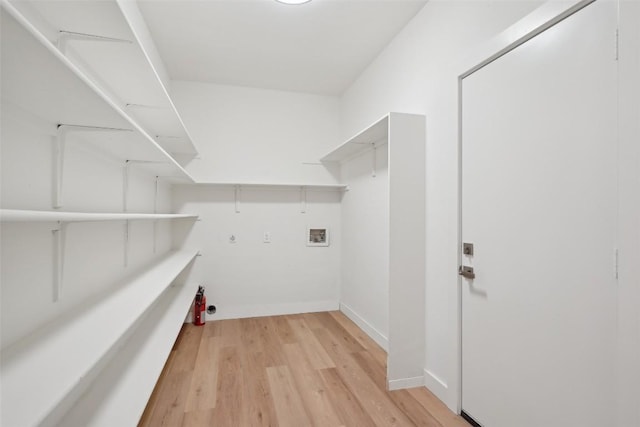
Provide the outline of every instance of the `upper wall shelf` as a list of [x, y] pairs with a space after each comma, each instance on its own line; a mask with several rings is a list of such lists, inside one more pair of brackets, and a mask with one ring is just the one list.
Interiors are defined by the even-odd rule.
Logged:
[[360, 153], [368, 150], [377, 145], [388, 141], [389, 135], [389, 115], [385, 115], [384, 117], [331, 151], [321, 158], [321, 162], [340, 162], [352, 158]]
[[297, 183], [284, 183], [252, 182], [196, 182], [196, 185], [201, 186], [224, 187], [238, 187], [245, 188], [268, 189], [299, 189], [325, 191], [345, 191], [348, 189], [347, 185], [341, 184], [319, 184]]
[[54, 46], [111, 96], [117, 105], [133, 118], [168, 152], [189, 159], [196, 155], [197, 151], [187, 130], [169, 95], [168, 89], [169, 79], [136, 2], [118, 0], [96, 1], [23, 1], [9, 0], [10, 4], [22, 14]]
[[149, 315], [145, 316], [132, 335], [96, 379], [92, 385], [82, 396], [70, 411], [65, 414], [59, 425], [68, 426], [89, 426], [96, 427], [133, 426], [138, 424], [182, 325], [198, 289], [198, 283], [189, 283], [182, 285], [172, 285], [151, 309]]
[[1, 51], [2, 73], [2, 98], [3, 112], [22, 120], [26, 116], [28, 123], [57, 138], [62, 132], [69, 142], [93, 145], [96, 150], [119, 160], [132, 160], [144, 163], [143, 167], [150, 173], [179, 181], [193, 182], [193, 178], [178, 163], [99, 87], [65, 56], [34, 26], [7, 1], [3, 1], [2, 5], [8, 13], [2, 13], [2, 47]]
[[146, 220], [169, 219], [196, 219], [198, 215], [180, 214], [158, 214], [136, 213], [95, 213], [73, 212], [45, 211], [25, 210], [0, 209], [0, 222], [84, 222], [107, 221], [130, 220]]

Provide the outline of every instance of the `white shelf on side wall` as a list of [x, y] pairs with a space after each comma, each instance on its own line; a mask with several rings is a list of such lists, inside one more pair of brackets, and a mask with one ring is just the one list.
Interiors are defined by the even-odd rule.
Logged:
[[87, 389], [101, 370], [126, 339], [134, 332], [142, 317], [167, 289], [174, 280], [192, 261], [197, 255], [197, 251], [178, 251], [169, 253], [153, 266], [124, 280], [113, 288], [109, 293], [58, 319], [2, 351], [0, 369], [3, 397], [2, 425], [21, 425], [28, 426], [44, 424], [55, 424], [59, 419]]
[[354, 157], [379, 145], [386, 143], [389, 138], [389, 115], [385, 116], [364, 130], [360, 132], [342, 144], [332, 150], [320, 159], [321, 162], [341, 162]]
[[96, 152], [124, 161], [128, 160], [140, 162], [149, 173], [178, 181], [193, 182], [193, 177], [164, 149], [99, 86], [68, 58], [64, 55], [28, 20], [10, 3], [5, 0], [1, 3], [7, 13], [2, 13], [2, 33], [3, 47], [1, 52], [2, 70], [2, 109], [14, 117], [28, 116], [27, 121], [41, 131], [59, 140], [64, 139], [63, 147], [70, 144], [83, 144], [92, 146]]
[[74, 212], [48, 211], [26, 210], [0, 209], [0, 222], [80, 222], [103, 221], [136, 220], [182, 219], [197, 219], [198, 215], [182, 214], [160, 214], [138, 213], [96, 213]]
[[271, 189], [294, 190], [299, 189], [323, 191], [345, 191], [348, 189], [346, 185], [340, 184], [321, 184], [299, 183], [280, 183], [258, 182], [205, 182], [201, 181], [196, 183], [196, 185], [204, 187], [208, 186], [213, 187], [239, 187], [249, 189]]
[[[388, 191], [388, 208], [382, 214], [389, 227], [387, 258], [384, 262], [388, 263], [388, 343], [387, 384], [390, 389], [405, 388], [422, 384], [424, 361], [424, 295], [426, 246], [425, 241], [425, 148], [426, 124], [424, 115], [390, 112], [321, 158], [321, 162], [334, 162], [343, 164], [359, 156], [371, 153], [372, 179], [376, 176], [376, 152], [384, 146], [387, 155]], [[358, 218], [367, 212], [360, 211], [348, 212], [343, 204], [343, 215], [353, 215]], [[343, 262], [343, 268], [369, 269], [366, 263], [356, 266]], [[358, 195], [355, 189], [344, 196], [348, 199]]]
[[9, 0], [44, 36], [116, 101], [119, 107], [132, 117], [169, 153], [193, 158], [198, 152], [168, 92], [169, 78], [136, 2], [115, 0], [78, 2], [62, 1], [52, 1], [42, 2]]
[[94, 382], [93, 386], [87, 391], [67, 413], [60, 424], [72, 426], [89, 425], [94, 427], [129, 426], [136, 425], [142, 415], [194, 298], [198, 288], [197, 283], [171, 286], [146, 315], [132, 336], [127, 340], [114, 358]]

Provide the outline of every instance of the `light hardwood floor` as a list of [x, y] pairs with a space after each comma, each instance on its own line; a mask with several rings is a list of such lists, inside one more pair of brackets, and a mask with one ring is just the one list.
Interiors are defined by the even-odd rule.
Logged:
[[298, 427], [309, 426], [401, 426], [470, 427], [466, 422], [454, 414], [424, 388], [393, 391], [385, 391], [386, 353], [340, 311], [306, 314], [217, 321], [210, 321], [202, 328], [185, 323], [138, 426], [212, 426], [235, 427], [264, 426]]

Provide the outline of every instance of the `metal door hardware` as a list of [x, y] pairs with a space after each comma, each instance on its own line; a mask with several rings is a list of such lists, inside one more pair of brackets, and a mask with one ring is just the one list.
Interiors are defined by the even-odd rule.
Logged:
[[468, 279], [474, 279], [475, 275], [473, 267], [465, 266], [460, 266], [459, 269], [459, 275], [460, 275]]
[[473, 243], [463, 243], [463, 254], [465, 255], [472, 256], [474, 253], [474, 247]]

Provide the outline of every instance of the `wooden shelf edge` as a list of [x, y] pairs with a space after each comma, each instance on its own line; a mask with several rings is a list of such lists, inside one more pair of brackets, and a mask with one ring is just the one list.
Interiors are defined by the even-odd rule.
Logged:
[[[55, 320], [40, 330], [2, 351], [0, 373], [3, 383], [3, 398], [2, 425], [39, 425], [57, 414], [58, 408], [70, 405], [70, 401], [77, 400], [95, 377], [104, 360], [116, 350], [119, 342], [133, 331], [139, 320], [161, 296], [175, 279], [197, 256], [197, 251], [174, 251], [152, 266], [120, 281], [113, 291], [76, 312], [72, 312]], [[78, 356], [81, 351], [88, 351], [88, 355]], [[80, 351], [69, 352], [73, 345]]]
[[183, 178], [191, 182], [194, 181], [193, 177], [163, 148], [131, 117], [114, 101], [74, 64], [65, 56], [20, 12], [7, 0], [2, 0], [0, 5], [41, 44], [74, 75], [85, 84], [100, 98], [111, 108], [134, 128], [150, 144], [168, 161]]
[[47, 222], [51, 221], [70, 222], [86, 222], [109, 221], [132, 220], [148, 220], [171, 219], [195, 219], [199, 216], [190, 214], [158, 214], [136, 213], [95, 213], [73, 212], [27, 210], [0, 209], [0, 222]]

